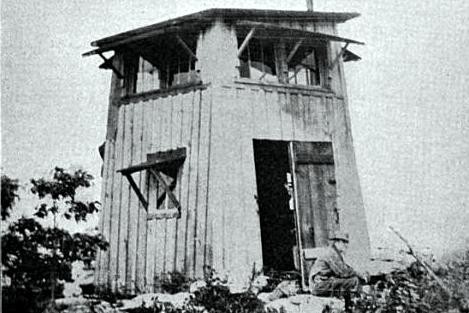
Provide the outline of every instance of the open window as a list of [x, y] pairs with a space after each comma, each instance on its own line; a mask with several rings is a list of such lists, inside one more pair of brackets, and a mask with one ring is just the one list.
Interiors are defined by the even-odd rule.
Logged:
[[193, 85], [201, 83], [200, 75], [195, 69], [195, 64], [197, 60], [195, 53], [197, 42], [196, 36], [189, 36], [183, 37], [175, 34], [157, 37], [136, 43], [129, 49], [124, 52], [124, 87], [126, 96], [154, 90], [162, 90]]
[[[275, 52], [274, 41], [254, 38], [250, 40], [248, 45], [239, 58], [240, 62], [239, 70], [240, 74], [240, 77], [253, 79], [268, 82], [280, 82], [277, 76]], [[242, 42], [239, 39], [238, 42]]]
[[316, 47], [301, 44], [299, 47], [296, 47], [297, 43], [291, 42], [287, 46], [287, 51], [291, 51], [290, 52], [286, 60], [288, 68], [288, 76], [286, 80], [287, 83], [300, 85], [319, 86], [323, 85], [324, 77], [324, 61], [327, 57], [326, 51], [326, 47], [322, 46]]
[[[357, 41], [332, 35], [295, 28], [285, 27], [280, 24], [248, 21], [241, 21], [236, 24], [237, 28], [239, 68], [239, 77], [264, 82], [279, 83], [296, 85], [313, 86], [328, 88], [328, 81], [329, 71], [337, 64], [337, 60], [344, 56], [344, 60], [356, 60], [360, 58], [350, 53], [346, 48], [349, 43], [364, 44]], [[330, 42], [343, 42], [347, 44], [336, 60], [331, 60], [328, 50]]]
[[[161, 151], [156, 153], [148, 154], [146, 162], [128, 167], [117, 171], [126, 177], [130, 185], [137, 196], [140, 202], [148, 212], [147, 219], [179, 218], [180, 214], [181, 206], [174, 192], [176, 187], [182, 166], [186, 157], [186, 148], [179, 148], [174, 150]], [[131, 175], [137, 172], [146, 172], [147, 181], [146, 184], [148, 192], [141, 190]]]

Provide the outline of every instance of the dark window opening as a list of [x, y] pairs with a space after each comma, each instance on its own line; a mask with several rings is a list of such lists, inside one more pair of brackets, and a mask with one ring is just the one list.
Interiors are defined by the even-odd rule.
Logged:
[[[327, 67], [327, 43], [301, 38], [288, 38], [284, 37], [268, 38], [266, 37], [258, 38], [253, 37], [247, 44], [239, 57], [239, 76], [242, 78], [248, 78], [265, 82], [278, 83], [278, 82], [297, 85], [326, 87]], [[238, 48], [240, 48], [245, 40], [245, 37], [238, 37]]]
[[295, 270], [295, 260], [297, 260], [296, 239], [296, 229], [295, 225], [294, 212], [290, 207], [290, 195], [286, 187], [287, 181], [287, 177], [290, 171], [288, 152], [288, 142], [261, 140], [253, 140], [254, 152], [260, 221], [263, 259], [264, 265], [266, 270], [285, 271]]
[[132, 47], [132, 50], [125, 53], [124, 62], [124, 84], [125, 94], [129, 95], [154, 90], [193, 85], [201, 82], [199, 73], [195, 69], [196, 60], [194, 57], [197, 42], [195, 38], [181, 38], [180, 41], [177, 37], [167, 36], [163, 38], [158, 38], [141, 42]]
[[[318, 49], [311, 47], [300, 47], [292, 57], [288, 63], [288, 75], [287, 82], [291, 84], [319, 86], [322, 84], [321, 79], [321, 67], [319, 58], [318, 54]], [[286, 47], [293, 50], [293, 46], [290, 45]]]
[[[274, 42], [267, 40], [252, 38], [240, 57], [240, 68], [239, 66], [240, 77], [249, 78], [269, 82], [279, 82], [276, 71], [276, 60], [274, 46]], [[240, 38], [238, 38], [239, 45], [244, 41]]]
[[[156, 210], [166, 210], [173, 209], [177, 208], [175, 203], [169, 198], [165, 187], [162, 182], [158, 181], [154, 175], [150, 175], [150, 180], [155, 180], [148, 185], [155, 187], [150, 189], [150, 192], [156, 192]], [[167, 188], [168, 186], [172, 193], [176, 189], [179, 167], [170, 167], [163, 170], [159, 171], [159, 175], [165, 181]]]

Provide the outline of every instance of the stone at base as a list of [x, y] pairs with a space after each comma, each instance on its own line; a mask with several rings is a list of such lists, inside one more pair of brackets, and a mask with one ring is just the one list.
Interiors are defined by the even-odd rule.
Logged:
[[339, 299], [335, 298], [331, 298], [319, 297], [311, 295], [297, 295], [292, 297], [275, 300], [265, 305], [267, 311], [272, 309], [274, 312], [297, 313], [322, 313], [327, 306], [329, 308], [329, 312], [333, 313], [337, 313], [341, 312], [345, 309], [345, 305], [343, 301]]

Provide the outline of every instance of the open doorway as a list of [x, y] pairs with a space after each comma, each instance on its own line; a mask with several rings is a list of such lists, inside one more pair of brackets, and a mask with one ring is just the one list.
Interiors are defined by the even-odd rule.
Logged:
[[296, 233], [294, 213], [289, 204], [290, 196], [286, 186], [287, 182], [287, 175], [290, 171], [289, 153], [288, 142], [284, 141], [258, 140], [253, 140], [257, 187], [257, 192], [260, 220], [263, 260], [265, 270], [284, 271], [290, 271], [295, 270], [295, 259]]

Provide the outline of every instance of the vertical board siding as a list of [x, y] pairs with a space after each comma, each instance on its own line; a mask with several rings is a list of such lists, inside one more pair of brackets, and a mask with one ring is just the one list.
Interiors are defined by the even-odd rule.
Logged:
[[[110, 223], [111, 215], [112, 193], [112, 185], [114, 173], [114, 167], [115, 159], [114, 155], [115, 147], [115, 141], [111, 139], [107, 139], [105, 145], [105, 149], [103, 175], [102, 197], [101, 200], [102, 204], [101, 219], [101, 231], [106, 241], [110, 242]], [[109, 263], [109, 255], [110, 253], [109, 248], [105, 251], [100, 251], [100, 257], [98, 261], [97, 275], [95, 275], [96, 283], [100, 290], [104, 290], [108, 283]]]
[[118, 262], [120, 218], [120, 206], [122, 198], [121, 188], [122, 184], [122, 176], [116, 173], [115, 170], [122, 168], [123, 164], [123, 148], [124, 132], [125, 108], [120, 106], [118, 116], [118, 121], [115, 152], [115, 158], [114, 178], [112, 184], [112, 200], [110, 208], [110, 213], [111, 215], [109, 221], [110, 232], [109, 263], [108, 281], [110, 289], [113, 291], [117, 291], [117, 282], [120, 278], [118, 276]]
[[[339, 177], [346, 166], [351, 166], [349, 155], [353, 152], [348, 129], [340, 129], [345, 121], [344, 101], [330, 95], [313, 94], [307, 91], [239, 85], [216, 87], [124, 105], [119, 108], [118, 130], [115, 143], [110, 142], [105, 148], [109, 158], [105, 164], [104, 202], [102, 229], [110, 238], [110, 250], [100, 255], [98, 281], [102, 284], [108, 283], [113, 291], [121, 290], [124, 285], [129, 292], [153, 292], [158, 290], [158, 281], [162, 274], [174, 271], [182, 272], [192, 277], [202, 277], [206, 264], [221, 272], [227, 271], [238, 280], [246, 282], [253, 268], [262, 269], [262, 251], [258, 209], [255, 197], [257, 192], [252, 139], [314, 141], [333, 141], [336, 155], [345, 153], [337, 159]], [[179, 147], [186, 147], [186, 159], [180, 170], [174, 192], [181, 205], [181, 216], [177, 219], [146, 219], [147, 213], [126, 180], [116, 170], [145, 161], [147, 154]], [[148, 213], [155, 213], [158, 183], [144, 172], [132, 174], [149, 203]], [[344, 206], [343, 200], [358, 196], [356, 189], [353, 196], [341, 200], [340, 187], [355, 176], [351, 171], [342, 180], [338, 179], [338, 207]]]
[[[119, 215], [118, 234], [118, 250], [117, 287], [119, 292], [126, 293], [130, 290], [130, 274], [128, 274], [130, 263], [128, 260], [129, 240], [129, 223], [131, 211], [130, 204], [131, 192], [128, 180], [123, 176], [120, 190], [121, 196]], [[125, 110], [125, 117], [123, 122], [124, 126], [122, 157], [122, 169], [131, 166], [133, 150], [131, 148], [133, 128], [133, 107], [129, 106], [125, 106], [120, 109]], [[119, 176], [123, 175], [117, 174]]]

